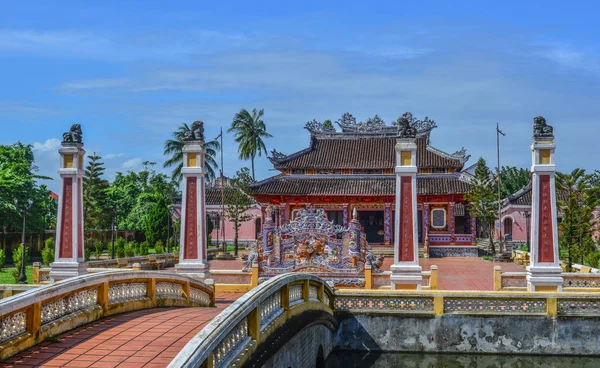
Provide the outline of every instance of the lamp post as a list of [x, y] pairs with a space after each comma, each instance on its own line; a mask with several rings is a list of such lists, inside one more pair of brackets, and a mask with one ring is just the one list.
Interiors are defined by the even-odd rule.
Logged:
[[528, 211], [524, 211], [523, 215], [526, 221], [526, 242], [527, 247], [530, 247], [530, 221], [531, 213]]
[[[18, 284], [27, 284], [27, 279], [25, 271], [26, 265], [26, 251], [25, 244], [26, 238], [25, 240], [26, 234], [26, 219], [27, 211], [32, 207], [33, 201], [32, 199], [28, 199], [23, 205], [23, 220], [22, 241], [21, 245], [22, 249], [22, 259], [21, 270], [18, 282]], [[19, 204], [19, 200], [15, 198], [14, 202], [16, 206]]]
[[170, 234], [172, 217], [173, 209], [172, 205], [168, 205], [168, 217], [167, 236], [167, 253], [171, 253], [171, 249], [170, 244], [171, 244], [170, 239]]

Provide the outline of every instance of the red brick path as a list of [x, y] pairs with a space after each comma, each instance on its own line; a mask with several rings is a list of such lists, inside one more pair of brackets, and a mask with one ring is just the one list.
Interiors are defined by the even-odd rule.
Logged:
[[43, 342], [1, 363], [1, 367], [31, 367], [35, 366], [54, 367], [166, 367], [192, 337], [225, 308], [242, 294], [219, 294], [216, 300], [217, 308], [161, 308], [136, 311], [105, 318], [59, 336], [60, 342]]

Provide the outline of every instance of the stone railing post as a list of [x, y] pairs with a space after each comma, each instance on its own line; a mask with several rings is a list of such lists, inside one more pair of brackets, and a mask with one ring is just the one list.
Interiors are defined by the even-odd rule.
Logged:
[[42, 302], [35, 302], [29, 309], [27, 314], [28, 328], [34, 339], [38, 338], [41, 329], [42, 307]]
[[39, 272], [40, 268], [40, 262], [34, 262], [33, 265], [33, 284], [39, 284], [40, 282], [40, 276]]
[[261, 325], [260, 316], [260, 305], [257, 305], [248, 315], [248, 324], [249, 336], [258, 344], [260, 344], [260, 323]]
[[156, 279], [154, 278], [152, 278], [148, 280], [147, 287], [147, 293], [148, 297], [152, 302], [153, 305], [157, 304], [156, 303]]
[[437, 316], [442, 316], [444, 313], [444, 297], [442, 296], [435, 296], [433, 297], [434, 309], [434, 314]]
[[494, 289], [495, 291], [499, 291], [502, 290], [502, 275], [501, 266], [495, 266], [494, 269], [493, 281], [494, 283]]
[[430, 270], [431, 274], [429, 282], [429, 290], [438, 290], [438, 266], [433, 264], [430, 268]]
[[190, 283], [191, 282], [187, 281], [183, 284], [183, 293], [187, 302], [191, 301], [190, 300]]
[[283, 286], [281, 290], [281, 305], [283, 309], [287, 312], [289, 309], [289, 284], [288, 286], [287, 284]]
[[547, 315], [550, 317], [556, 317], [558, 314], [558, 307], [557, 298], [555, 297], [548, 297], [546, 301], [547, 311]]
[[305, 280], [303, 283], [302, 293], [305, 302], [309, 302], [310, 300], [310, 282], [309, 280]]
[[373, 282], [372, 271], [372, 267], [370, 264], [366, 264], [368, 265], [365, 265], [365, 289], [373, 289]]
[[102, 308], [104, 312], [104, 313], [108, 312], [109, 304], [109, 283], [110, 282], [106, 281], [99, 286], [98, 293], [98, 303]]
[[253, 262], [252, 264], [251, 275], [251, 287], [253, 288], [259, 285], [259, 267], [257, 262]]

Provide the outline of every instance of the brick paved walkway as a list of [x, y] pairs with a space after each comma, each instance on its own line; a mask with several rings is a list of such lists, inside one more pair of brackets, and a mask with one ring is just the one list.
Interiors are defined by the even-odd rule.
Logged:
[[3, 367], [125, 367], [166, 367], [192, 337], [225, 308], [242, 294], [219, 294], [216, 299], [216, 308], [161, 308], [136, 311], [105, 318], [59, 336], [60, 342], [44, 342], [17, 355], [0, 364]]

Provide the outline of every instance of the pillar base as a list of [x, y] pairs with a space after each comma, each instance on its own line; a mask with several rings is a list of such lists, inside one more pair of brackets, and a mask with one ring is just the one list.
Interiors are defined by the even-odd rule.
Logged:
[[210, 279], [211, 277], [210, 271], [210, 267], [208, 263], [195, 263], [183, 261], [176, 265], [175, 266], [177, 275], [178, 274], [187, 276], [204, 281]]
[[527, 266], [527, 283], [528, 291], [549, 292], [558, 292], [562, 291], [563, 278], [562, 275], [562, 269], [558, 266]]
[[58, 261], [60, 262], [55, 262], [50, 265], [51, 268], [50, 275], [51, 282], [56, 282], [70, 278], [79, 276], [87, 274], [87, 262], [73, 262], [63, 261], [65, 262]]
[[392, 273], [390, 276], [391, 286], [393, 290], [421, 290], [422, 284], [422, 267], [417, 264], [412, 263], [410, 264], [393, 264], [390, 269]]

